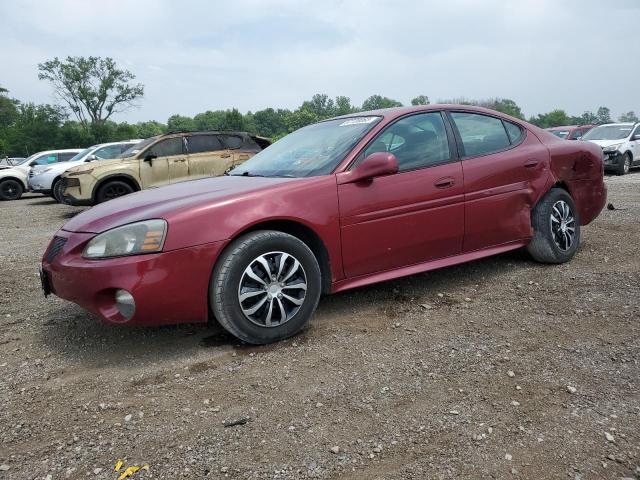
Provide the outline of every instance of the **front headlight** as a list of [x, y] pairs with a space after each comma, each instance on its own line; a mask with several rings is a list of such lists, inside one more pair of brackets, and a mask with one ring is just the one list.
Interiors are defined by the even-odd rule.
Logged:
[[90, 174], [93, 170], [94, 169], [85, 169], [87, 170], [75, 171], [68, 172], [67, 171], [66, 176], [78, 176], [86, 174]]
[[619, 144], [611, 145], [603, 148], [603, 152], [607, 153], [611, 153], [617, 151], [618, 149], [622, 144], [621, 143]]
[[167, 221], [159, 219], [154, 219], [135, 223], [115, 228], [98, 235], [89, 241], [83, 252], [83, 257], [89, 259], [98, 259], [161, 252], [166, 235], [167, 227]]

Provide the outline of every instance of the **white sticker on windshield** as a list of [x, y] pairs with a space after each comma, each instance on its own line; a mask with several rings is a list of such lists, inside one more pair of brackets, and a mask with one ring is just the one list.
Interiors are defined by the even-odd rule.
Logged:
[[371, 123], [377, 119], [378, 117], [373, 116], [371, 117], [362, 117], [352, 118], [345, 121], [338, 126], [347, 126], [352, 125], [367, 124]]

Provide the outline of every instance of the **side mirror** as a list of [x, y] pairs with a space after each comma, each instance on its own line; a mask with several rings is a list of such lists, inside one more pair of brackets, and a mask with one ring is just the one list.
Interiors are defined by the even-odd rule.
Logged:
[[153, 159], [157, 159], [157, 155], [153, 153], [149, 152], [144, 156], [144, 157], [143, 161], [147, 162], [152, 163]]
[[343, 172], [339, 174], [338, 183], [342, 184], [373, 180], [376, 177], [397, 173], [399, 169], [397, 160], [394, 154], [386, 152], [375, 152], [366, 157], [357, 167], [352, 170], [347, 172]]
[[632, 138], [633, 141], [637, 141], [640, 140], [640, 134], [635, 134]]
[[85, 159], [85, 162], [90, 162], [98, 159], [97, 158], [95, 155], [91, 155], [89, 156]]

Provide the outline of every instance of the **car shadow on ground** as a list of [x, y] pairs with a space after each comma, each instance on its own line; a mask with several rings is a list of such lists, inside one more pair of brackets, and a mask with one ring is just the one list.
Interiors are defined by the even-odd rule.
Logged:
[[[41, 341], [51, 350], [75, 363], [101, 367], [136, 365], [189, 357], [205, 350], [212, 353], [231, 352], [241, 355], [284, 347], [286, 342], [265, 346], [247, 345], [226, 332], [214, 321], [204, 324], [188, 324], [154, 327], [131, 327], [106, 324], [72, 303], [56, 299], [42, 322]], [[435, 296], [439, 292], [460, 292], [462, 288], [493, 282], [491, 278], [502, 274], [510, 268], [547, 268], [533, 262], [521, 251], [514, 251], [502, 255], [369, 286], [333, 295], [323, 297], [313, 321], [312, 327], [290, 341], [307, 341], [311, 337], [324, 334], [323, 324], [343, 318], [339, 323], [349, 329], [348, 322], [354, 322], [353, 311], [375, 308], [378, 312], [387, 309], [392, 310], [397, 304], [414, 301], [419, 304], [422, 298]]]
[[43, 198], [39, 201], [35, 201], [30, 204], [34, 206], [53, 205], [58, 204], [58, 202], [54, 199], [47, 196]]

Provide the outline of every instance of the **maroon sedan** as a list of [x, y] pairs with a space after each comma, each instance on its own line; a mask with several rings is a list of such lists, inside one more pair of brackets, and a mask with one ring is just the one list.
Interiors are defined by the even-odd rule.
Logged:
[[292, 336], [309, 322], [322, 295], [426, 271], [525, 247], [535, 260], [546, 263], [565, 263], [574, 256], [580, 241], [580, 227], [594, 220], [606, 202], [601, 148], [590, 142], [568, 142], [527, 123], [487, 109], [455, 105], [432, 105], [360, 113], [321, 122], [293, 132], [223, 177], [185, 182], [138, 193], [97, 206], [72, 218], [54, 237], [44, 255], [41, 271], [44, 291], [75, 302], [108, 322], [136, 325], [155, 325], [185, 322], [205, 322], [214, 316], [224, 328], [247, 343], [268, 343]]

